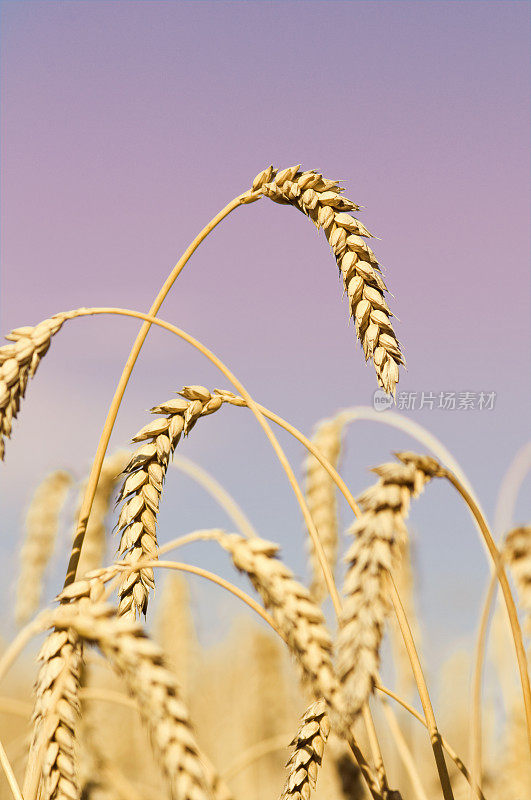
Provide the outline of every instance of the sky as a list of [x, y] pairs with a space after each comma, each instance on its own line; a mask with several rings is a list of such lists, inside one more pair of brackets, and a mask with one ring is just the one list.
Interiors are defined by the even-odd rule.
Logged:
[[[503, 476], [519, 449], [530, 440], [529, 141], [529, 2], [481, 2], [84, 2], [1, 2], [1, 323], [3, 332], [78, 306], [116, 306], [146, 311], [179, 256], [200, 229], [268, 164], [283, 167], [298, 163], [343, 181], [347, 195], [362, 206], [361, 219], [378, 238], [373, 248], [384, 266], [407, 362], [396, 411], [437, 435], [460, 463], [491, 519]], [[355, 339], [333, 259], [324, 239], [302, 215], [264, 199], [229, 216], [196, 252], [162, 307], [161, 316], [196, 336], [223, 358], [255, 398], [309, 434], [316, 421], [346, 407], [372, 404], [376, 380]], [[69, 322], [58, 335], [28, 390], [1, 473], [1, 601], [11, 605], [25, 510], [37, 483], [53, 468], [67, 468], [81, 480], [89, 468], [112, 394], [139, 325], [135, 320], [98, 317]], [[425, 657], [434, 670], [441, 653], [473, 635], [488, 574], [486, 557], [465, 507], [448, 486], [433, 484], [412, 508], [411, 527], [419, 572], [418, 601], [425, 624]], [[300, 576], [306, 576], [306, 548], [300, 511], [271, 449], [247, 410], [226, 409], [197, 426], [180, 451], [208, 469], [232, 492], [264, 537], [280, 542], [285, 559]], [[129, 385], [110, 448], [123, 447], [148, 419], [146, 410], [190, 382], [225, 388], [226, 382], [203, 357], [165, 332], [152, 330]], [[341, 472], [356, 495], [372, 482], [368, 468], [388, 459], [393, 450], [423, 448], [403, 434], [375, 422], [356, 422], [348, 432]], [[187, 478], [171, 473], [159, 517], [161, 542], [198, 527], [229, 524], [220, 511]], [[215, 614], [226, 619], [236, 612], [235, 602], [195, 579], [190, 584], [199, 627], [207, 637]], [[418, 409], [421, 393], [495, 393], [494, 409]], [[188, 550], [190, 560], [234, 578], [226, 559], [205, 545]], [[70, 523], [66, 518], [61, 551], [56, 556], [45, 596], [51, 600], [65, 571]], [[525, 524], [531, 519], [530, 480], [525, 479], [512, 522]], [[300, 476], [303, 452], [283, 434], [280, 439]], [[344, 528], [351, 521], [342, 507]]]

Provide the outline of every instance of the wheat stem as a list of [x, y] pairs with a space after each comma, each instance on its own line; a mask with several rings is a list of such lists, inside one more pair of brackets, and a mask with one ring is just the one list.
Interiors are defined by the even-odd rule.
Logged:
[[[336, 608], [340, 607], [339, 595], [316, 529], [304, 499], [304, 496], [289, 462], [284, 452], [254, 400], [236, 377], [220, 359], [203, 344], [186, 332], [167, 322], [147, 314], [126, 309], [107, 307], [96, 308], [83, 308], [68, 312], [64, 317], [71, 319], [85, 316], [105, 314], [114, 314], [141, 319], [151, 324], [155, 324], [175, 334], [196, 348], [216, 366], [233, 385], [242, 396], [248, 406], [253, 412], [263, 430], [270, 442], [287, 476], [301, 509], [305, 522], [319, 558], [327, 586]], [[76, 534], [71, 560], [77, 565], [79, 558], [79, 548], [78, 535]], [[69, 567], [67, 580], [65, 586], [72, 582], [75, 574]], [[80, 539], [82, 541], [86, 524], [86, 520]]]
[[49, 562], [53, 554], [58, 532], [60, 514], [67, 498], [68, 491], [72, 483], [72, 475], [62, 470], [58, 470], [47, 475], [37, 488], [32, 498], [25, 520], [25, 535], [20, 554], [20, 572], [16, 590], [15, 618], [19, 625], [26, 623], [35, 613], [39, 607], [41, 600], [44, 576]]
[[404, 637], [404, 642], [406, 646], [417, 685], [420, 699], [423, 708], [441, 784], [445, 800], [454, 800], [453, 793], [441, 743], [441, 738], [437, 726], [427, 686], [405, 613], [392, 576], [388, 572], [388, 583], [394, 609], [400, 624], [400, 628]]
[[35, 618], [23, 628], [19, 632], [7, 648], [0, 659], [0, 683], [5, 675], [29, 642], [36, 635], [48, 627], [49, 611], [43, 611]]
[[[87, 484], [87, 486], [80, 510], [75, 538], [65, 580], [65, 586], [74, 581], [86, 528], [106, 451], [123, 396], [138, 356], [151, 326], [151, 319], [145, 319], [132, 348], [115, 391], [102, 431]], [[175, 281], [195, 251], [208, 235], [224, 218], [241, 205], [252, 201], [251, 193], [245, 193], [235, 198], [218, 213], [202, 230], [191, 243], [179, 260], [161, 288], [150, 309], [149, 316], [154, 318]]]
[[527, 668], [526, 656], [522, 638], [522, 634], [514, 601], [504, 568], [501, 556], [495, 544], [484, 517], [473, 498], [457, 477], [451, 471], [444, 469], [444, 476], [454, 487], [465, 501], [484, 539], [493, 562], [497, 577], [501, 587], [508, 615], [515, 648], [524, 702], [529, 747], [531, 751], [531, 690]]
[[15, 800], [24, 800], [19, 786], [1, 740], [0, 741], [0, 764], [4, 772], [12, 794]]
[[479, 624], [474, 659], [474, 668], [472, 682], [471, 699], [470, 744], [469, 754], [472, 778], [471, 793], [472, 798], [475, 785], [481, 787], [482, 781], [482, 717], [481, 700], [483, 668], [485, 657], [490, 613], [498, 584], [495, 570], [491, 575], [483, 605]]
[[414, 790], [418, 800], [429, 800], [425, 792], [412, 754], [407, 742], [398, 724], [396, 717], [387, 701], [382, 698], [381, 705], [389, 727], [393, 735], [399, 754], [411, 781]]

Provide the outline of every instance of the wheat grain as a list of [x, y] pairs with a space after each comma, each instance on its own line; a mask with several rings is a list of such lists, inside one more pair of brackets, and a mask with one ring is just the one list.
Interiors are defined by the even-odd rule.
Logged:
[[279, 548], [276, 544], [259, 538], [247, 539], [237, 534], [218, 532], [216, 539], [223, 548], [229, 552], [236, 568], [247, 575], [284, 636], [288, 645], [301, 668], [304, 680], [309, 686], [316, 700], [324, 698], [332, 710], [340, 717], [344, 714], [340, 689], [331, 658], [332, 643], [321, 609], [312, 599], [307, 588], [295, 580], [292, 572], [277, 556]]
[[42, 358], [49, 348], [53, 335], [58, 332], [64, 322], [67, 318], [67, 314], [59, 314], [51, 318], [43, 321], [34, 327], [28, 326], [12, 330], [5, 338], [15, 343], [0, 347], [0, 460], [4, 460], [5, 448], [5, 438], [10, 438], [12, 429], [12, 422], [18, 415], [21, 401], [24, 396], [29, 378], [33, 377]]
[[[102, 468], [90, 515], [88, 522], [77, 572], [80, 577], [86, 573], [100, 568], [104, 561], [106, 546], [106, 531], [105, 520], [109, 513], [114, 493], [118, 485], [120, 476], [131, 457], [131, 453], [125, 450], [121, 450], [105, 458]], [[84, 482], [80, 492], [80, 506], [84, 495], [86, 485]]]
[[521, 606], [526, 616], [525, 620], [527, 629], [531, 632], [531, 526], [524, 526], [513, 529], [506, 535], [503, 553], [509, 564], [517, 587]]
[[301, 172], [298, 165], [279, 171], [270, 167], [258, 174], [252, 184], [252, 191], [261, 193], [275, 202], [294, 206], [311, 219], [318, 229], [323, 229], [335, 256], [349, 301], [350, 312], [355, 321], [356, 333], [361, 342], [366, 360], [372, 357], [379, 385], [388, 393], [395, 394], [395, 388], [399, 378], [399, 367], [404, 361], [391, 321], [391, 313], [384, 296], [387, 289], [376, 257], [364, 239], [372, 236], [361, 222], [347, 212], [360, 210], [357, 205], [342, 195], [343, 189], [337, 181], [326, 179], [320, 174], [312, 170]]
[[82, 653], [78, 637], [71, 630], [54, 630], [45, 641], [37, 658], [42, 662], [35, 686], [35, 707], [33, 717], [33, 735], [24, 790], [24, 797], [34, 796], [29, 786], [41, 784], [42, 800], [77, 800], [80, 794], [75, 757], [75, 728], [79, 713], [79, 693]]
[[399, 556], [400, 543], [408, 539], [405, 523], [411, 499], [417, 496], [431, 478], [441, 474], [441, 468], [434, 459], [409, 453], [398, 453], [399, 463], [387, 463], [373, 469], [380, 479], [358, 499], [363, 513], [355, 522], [350, 531], [355, 537], [345, 556], [348, 566], [344, 586], [345, 597], [338, 636], [338, 672], [344, 691], [344, 698], [351, 719], [357, 715], [373, 690], [379, 665], [379, 651], [388, 604], [385, 580], [388, 573], [393, 571]]
[[[224, 401], [222, 397], [214, 396], [203, 386], [187, 386], [179, 393], [181, 397], [174, 398], [153, 408], [152, 413], [164, 415], [143, 427], [133, 438], [133, 442], [143, 442], [124, 469], [126, 476], [118, 499], [126, 499], [121, 508], [117, 527], [121, 534], [119, 554], [135, 564], [142, 557], [157, 558], [157, 539], [156, 532], [158, 508], [169, 460], [182, 435], [187, 435], [200, 417], [213, 413], [220, 408]], [[146, 613], [149, 590], [154, 588], [153, 569], [147, 568], [137, 572], [132, 572], [123, 579], [119, 591], [120, 598], [119, 609], [121, 614], [141, 615]]]
[[[309, 510], [318, 531], [325, 555], [334, 574], [337, 562], [338, 532], [336, 486], [326, 471], [313, 455], [308, 454], [305, 462], [306, 480], [306, 499]], [[339, 415], [333, 418], [322, 420], [315, 428], [312, 442], [333, 467], [337, 468], [341, 447], [341, 438], [344, 426], [344, 419]], [[327, 596], [327, 590], [320, 564], [311, 539], [309, 542], [312, 571], [312, 579], [310, 591], [319, 603]]]
[[44, 574], [53, 552], [57, 536], [59, 517], [67, 496], [68, 490], [72, 482], [72, 475], [62, 470], [53, 472], [45, 478], [37, 488], [28, 509], [25, 522], [25, 536], [20, 555], [20, 572], [17, 584], [16, 597], [15, 616], [18, 624], [25, 624], [38, 608], [41, 600]]
[[287, 800], [291, 798], [295, 800], [309, 800], [311, 790], [315, 789], [319, 770], [321, 765], [326, 741], [330, 731], [330, 726], [326, 710], [326, 703], [322, 700], [318, 700], [309, 707], [303, 715], [299, 729], [296, 736], [291, 743], [294, 750], [287, 764], [289, 775], [281, 796], [281, 800]]
[[81, 639], [97, 646], [118, 672], [125, 680], [130, 691], [137, 701], [140, 712], [150, 731], [153, 747], [161, 762], [173, 793], [178, 800], [208, 800], [213, 792], [212, 784], [206, 774], [199, 749], [194, 736], [186, 707], [181, 698], [180, 690], [173, 674], [166, 668], [161, 649], [146, 636], [139, 624], [131, 618], [118, 617], [115, 611], [105, 603], [82, 601], [61, 605], [53, 615], [53, 623], [58, 630], [73, 630]]

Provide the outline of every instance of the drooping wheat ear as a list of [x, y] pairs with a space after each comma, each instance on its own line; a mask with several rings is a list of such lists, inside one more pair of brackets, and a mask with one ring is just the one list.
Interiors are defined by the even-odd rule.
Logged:
[[531, 632], [531, 526], [517, 527], [508, 533], [505, 540], [504, 555], [511, 569], [518, 591], [521, 606], [526, 616], [525, 621], [527, 629]]
[[[164, 415], [143, 427], [132, 440], [141, 443], [124, 470], [127, 476], [120, 491], [119, 500], [126, 499], [121, 508], [117, 527], [121, 534], [119, 554], [134, 563], [144, 556], [152, 559], [157, 557], [157, 544], [156, 527], [160, 498], [169, 460], [182, 435], [187, 435], [200, 417], [213, 413], [225, 402], [223, 398], [212, 395], [204, 386], [187, 386], [179, 393], [181, 397], [171, 399], [153, 408], [152, 413]], [[154, 588], [153, 569], [147, 568], [137, 572], [132, 572], [123, 579], [119, 591], [119, 610], [121, 614], [141, 615], [146, 613], [149, 590]]]
[[213, 794], [212, 782], [207, 776], [191, 725], [187, 709], [184, 703], [175, 677], [165, 665], [161, 649], [147, 637], [139, 623], [130, 618], [119, 617], [111, 607], [104, 603], [93, 603], [87, 600], [61, 605], [53, 616], [54, 625], [61, 630], [71, 629], [83, 640], [95, 645], [124, 679], [131, 693], [137, 701], [140, 712], [150, 731], [153, 747], [160, 760], [176, 800], [210, 800]]
[[[336, 487], [333, 481], [315, 457], [309, 454], [305, 461], [306, 481], [306, 501], [320, 538], [324, 552], [334, 574], [337, 562], [338, 540], [338, 529]], [[322, 420], [316, 427], [312, 441], [326, 459], [337, 469], [341, 448], [341, 439], [344, 426], [344, 419], [339, 415], [334, 418]], [[309, 541], [312, 572], [311, 594], [319, 603], [327, 596], [327, 589], [320, 564], [311, 539]]]
[[317, 228], [323, 229], [335, 256], [349, 301], [350, 312], [355, 321], [357, 335], [361, 342], [366, 360], [372, 358], [375, 367], [378, 383], [386, 392], [394, 395], [399, 376], [399, 367], [404, 361], [391, 321], [391, 313], [384, 296], [387, 289], [376, 257], [364, 239], [372, 237], [360, 221], [347, 212], [359, 210], [359, 206], [342, 196], [343, 189], [337, 181], [327, 179], [312, 170], [301, 172], [298, 165], [279, 171], [270, 167], [258, 174], [252, 185], [252, 190], [260, 192], [275, 202], [295, 206], [313, 221]]
[[325, 746], [330, 730], [330, 726], [326, 710], [326, 703], [322, 700], [318, 700], [309, 707], [303, 715], [299, 729], [296, 736], [291, 743], [294, 750], [287, 764], [289, 774], [281, 796], [281, 800], [287, 800], [291, 798], [295, 800], [309, 800], [311, 790], [315, 789], [319, 770], [321, 764]]
[[[105, 458], [102, 468], [90, 515], [88, 522], [77, 572], [80, 577], [86, 573], [98, 569], [104, 563], [106, 547], [106, 531], [105, 520], [111, 509], [111, 505], [114, 493], [117, 489], [121, 474], [131, 458], [131, 453], [125, 450], [121, 450]], [[80, 493], [80, 504], [83, 498], [85, 490], [85, 484], [82, 485]]]
[[57, 534], [60, 514], [66, 499], [69, 488], [72, 482], [72, 475], [59, 469], [47, 476], [37, 488], [31, 501], [25, 520], [25, 537], [20, 554], [20, 572], [17, 585], [15, 615], [18, 624], [25, 624], [39, 607], [42, 593], [43, 576], [54, 550]]
[[[53, 631], [44, 642], [38, 657], [42, 663], [38, 675], [35, 688], [35, 705], [33, 717], [33, 734], [23, 796], [31, 796], [30, 786], [33, 780], [41, 787], [40, 797], [44, 800], [75, 800], [80, 796], [75, 755], [75, 729], [79, 713], [79, 691], [82, 655], [82, 648], [75, 632], [65, 629]], [[40, 775], [34, 772], [40, 768]]]
[[430, 479], [441, 474], [441, 467], [433, 458], [407, 453], [396, 453], [401, 463], [386, 463], [372, 470], [379, 476], [378, 482], [364, 492], [358, 501], [363, 512], [350, 529], [355, 538], [348, 550], [345, 559], [348, 565], [344, 586], [344, 602], [338, 637], [338, 672], [344, 691], [344, 699], [352, 719], [358, 714], [374, 687], [379, 665], [379, 652], [388, 605], [386, 586], [387, 574], [395, 568], [400, 552], [400, 545], [408, 536], [405, 523], [411, 499], [419, 494]]
[[295, 580], [292, 572], [277, 556], [279, 548], [276, 544], [259, 538], [247, 539], [237, 534], [229, 534], [219, 531], [215, 537], [222, 547], [229, 552], [236, 568], [247, 575], [284, 636], [289, 647], [301, 668], [304, 681], [308, 685], [316, 700], [323, 698], [339, 717], [343, 717], [343, 706], [339, 684], [332, 662], [332, 642], [321, 610], [311, 597], [307, 588]]
[[59, 314], [49, 319], [45, 320], [34, 327], [28, 326], [12, 330], [5, 338], [15, 343], [0, 347], [0, 460], [4, 460], [5, 448], [4, 438], [10, 438], [13, 419], [17, 418], [21, 401], [24, 396], [29, 378], [34, 376], [41, 359], [47, 351], [50, 345], [52, 336], [60, 329], [68, 315]]

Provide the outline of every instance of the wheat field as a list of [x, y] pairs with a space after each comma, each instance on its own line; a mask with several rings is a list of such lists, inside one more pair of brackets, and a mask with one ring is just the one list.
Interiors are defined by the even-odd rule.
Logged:
[[[0, 664], [0, 727], [1, 797], [28, 800], [128, 799], [245, 800], [330, 798], [523, 800], [531, 796], [531, 694], [529, 680], [531, 617], [531, 526], [508, 530], [498, 544], [465, 475], [431, 435], [393, 412], [393, 425], [416, 440], [414, 451], [401, 450], [373, 469], [372, 484], [356, 498], [340, 470], [343, 447], [357, 409], [345, 408], [317, 422], [311, 438], [254, 399], [221, 358], [190, 334], [157, 316], [163, 301], [202, 240], [235, 209], [266, 199], [296, 208], [322, 230], [335, 257], [355, 334], [383, 392], [393, 397], [405, 359], [395, 331], [387, 284], [355, 203], [346, 198], [339, 183], [298, 165], [280, 170], [269, 167], [207, 224], [180, 258], [147, 313], [115, 307], [78, 308], [11, 331], [0, 349], [0, 412], [2, 460], [23, 414], [23, 399], [55, 336], [66, 336], [77, 318], [110, 315], [140, 319], [142, 326], [117, 384], [89, 475], [80, 482], [60, 468], [44, 478], [33, 497], [20, 538], [20, 566], [13, 609], [20, 631], [11, 642], [3, 643]], [[491, 577], [473, 651], [456, 651], [440, 668], [435, 685], [427, 685], [421, 650], [421, 612], [416, 603], [417, 568], [407, 521], [411, 504], [436, 481], [445, 482], [467, 508], [490, 563]], [[179, 454], [178, 445], [208, 415], [213, 437], [227, 405], [255, 416], [284, 472], [304, 520], [310, 579], [299, 579], [282, 555], [283, 541], [266, 541], [213, 474]], [[132, 446], [108, 454], [109, 439], [135, 363], [151, 327], [158, 326], [187, 342], [219, 369], [221, 389], [183, 382], [189, 377], [171, 375], [181, 388], [167, 400], [153, 396], [151, 415], [131, 438]], [[159, 539], [158, 517], [171, 464], [199, 483], [231, 518], [233, 528], [201, 528], [180, 537]], [[200, 642], [189, 591], [191, 575], [234, 595], [242, 610], [226, 637], [210, 647]], [[75, 496], [76, 517], [67, 572], [53, 605], [42, 605], [42, 584], [53, 555], [63, 545], [64, 507]], [[247, 583], [245, 590], [186, 558], [186, 545], [199, 542], [220, 552]], [[485, 694], [483, 677], [487, 661], [492, 661], [503, 692], [503, 714]], [[275, 433], [279, 429], [299, 441], [302, 463], [291, 465]], [[347, 503], [353, 523], [343, 533], [338, 512], [338, 496]], [[495, 629], [498, 648], [488, 648], [489, 629]]]

